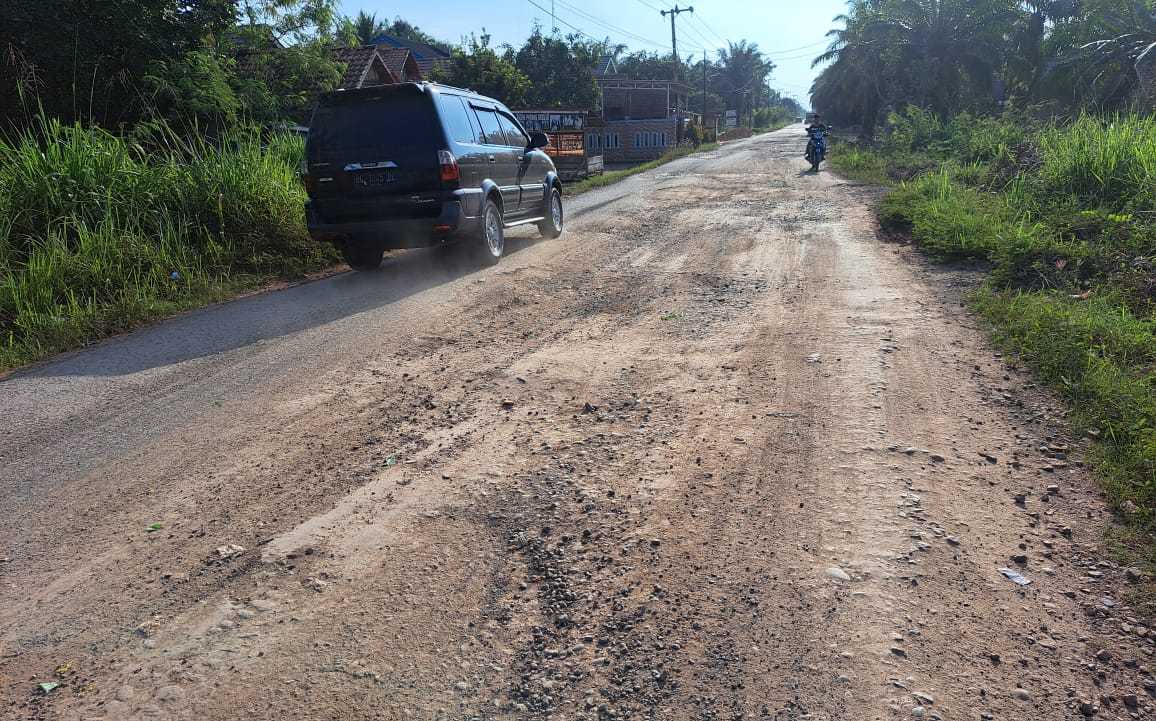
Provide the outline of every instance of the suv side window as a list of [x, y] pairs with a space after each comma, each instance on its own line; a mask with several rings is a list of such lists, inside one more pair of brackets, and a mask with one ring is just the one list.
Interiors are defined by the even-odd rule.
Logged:
[[498, 117], [506, 136], [509, 145], [521, 148], [527, 148], [529, 145], [529, 139], [512, 118], [503, 113], [499, 113]]
[[468, 110], [459, 96], [440, 94], [437, 97], [440, 111], [448, 133], [454, 141], [460, 143], [473, 144], [478, 142], [474, 126], [470, 119]]
[[478, 118], [482, 132], [481, 142], [485, 144], [494, 145], [507, 145], [507, 141], [504, 133], [500, 125], [497, 114], [493, 110], [482, 108], [475, 106], [474, 109]]

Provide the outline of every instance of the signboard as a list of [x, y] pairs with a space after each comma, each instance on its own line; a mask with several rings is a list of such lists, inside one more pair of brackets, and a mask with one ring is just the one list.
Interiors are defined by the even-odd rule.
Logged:
[[734, 129], [738, 127], [738, 110], [727, 110], [725, 114], [725, 127], [728, 129]]
[[520, 110], [513, 113], [528, 131], [556, 132], [563, 131], [581, 130], [585, 127], [586, 111], [554, 110]]
[[584, 155], [585, 151], [584, 134], [580, 132], [576, 133], [565, 133], [557, 132], [549, 136], [551, 141], [550, 145], [547, 151], [550, 154], [575, 154]]

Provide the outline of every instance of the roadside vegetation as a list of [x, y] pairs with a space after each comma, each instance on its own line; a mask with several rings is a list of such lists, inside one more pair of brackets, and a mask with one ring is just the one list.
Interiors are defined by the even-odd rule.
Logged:
[[329, 247], [308, 240], [302, 216], [305, 196], [295, 175], [302, 152], [302, 140], [287, 134], [265, 134], [255, 128], [234, 128], [214, 141], [181, 138], [161, 126], [134, 141], [96, 128], [71, 125], [43, 117], [10, 140], [0, 139], [0, 333], [0, 368], [9, 368], [122, 331], [147, 320], [220, 299], [275, 277], [296, 277], [337, 262]]
[[989, 323], [995, 339], [1069, 400], [1074, 429], [1096, 439], [1092, 460], [1111, 503], [1128, 522], [1128, 547], [1156, 563], [1156, 273], [1156, 30], [1156, 3], [1131, 0], [1095, 0], [1087, 3], [941, 2], [885, 2], [853, 3], [837, 23], [813, 97], [824, 118], [849, 132], [832, 147], [831, 166], [849, 178], [892, 187], [877, 210], [884, 230], [909, 240], [937, 260], [976, 262], [989, 273], [972, 304]]

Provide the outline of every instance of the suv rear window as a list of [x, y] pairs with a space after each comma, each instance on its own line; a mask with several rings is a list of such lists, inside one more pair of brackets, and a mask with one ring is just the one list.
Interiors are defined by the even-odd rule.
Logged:
[[475, 123], [471, 118], [472, 113], [459, 96], [438, 94], [438, 103], [447, 131], [456, 142], [460, 143], [473, 144], [478, 142], [475, 127]]
[[372, 98], [353, 98], [322, 104], [316, 110], [312, 119], [307, 144], [309, 161], [319, 160], [347, 162], [389, 160], [393, 156], [415, 151], [425, 153], [443, 146], [440, 129], [431, 100], [426, 94], [408, 92]]

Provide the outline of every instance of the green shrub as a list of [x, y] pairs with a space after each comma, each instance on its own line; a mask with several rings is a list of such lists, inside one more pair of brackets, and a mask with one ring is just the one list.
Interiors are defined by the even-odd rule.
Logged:
[[876, 152], [850, 144], [836, 141], [832, 143], [828, 162], [842, 174], [853, 179], [868, 183], [887, 184], [890, 180], [887, 173], [888, 165], [883, 156]]
[[1038, 145], [1041, 162], [1037, 174], [1039, 193], [1051, 195], [1074, 196], [1079, 202], [1094, 208], [1110, 209], [1123, 212], [1133, 210], [1152, 211], [1156, 206], [1156, 118], [1136, 116], [1117, 117], [1109, 120], [1083, 116], [1067, 127], [1047, 129], [1038, 136]]
[[98, 129], [64, 125], [42, 117], [37, 126], [9, 140], [0, 139], [0, 367], [8, 367], [88, 342], [158, 316], [218, 298], [236, 288], [268, 276], [293, 276], [335, 261], [329, 248], [309, 241], [303, 222], [304, 194], [293, 172], [302, 153], [301, 139], [285, 135], [264, 138], [257, 129], [230, 130], [217, 144], [201, 140], [186, 143], [163, 129], [147, 138], [152, 149]]
[[1002, 208], [983, 193], [955, 182], [947, 169], [937, 173], [924, 175], [913, 181], [902, 184], [884, 199], [880, 211], [880, 219], [886, 228], [910, 232], [915, 243], [940, 258], [987, 258], [998, 246], [1005, 219]]
[[901, 113], [893, 113], [888, 117], [883, 147], [889, 156], [900, 156], [906, 153], [926, 153], [940, 159], [953, 159], [966, 164], [997, 161], [1015, 156], [1015, 150], [1028, 141], [1030, 130], [1024, 123], [1011, 119], [977, 117], [962, 113], [945, 122], [932, 112], [911, 106]]
[[797, 116], [785, 107], [779, 106], [774, 106], [766, 108], [760, 108], [754, 112], [753, 121], [754, 128], [761, 130], [778, 129], [786, 126], [797, 121]]

